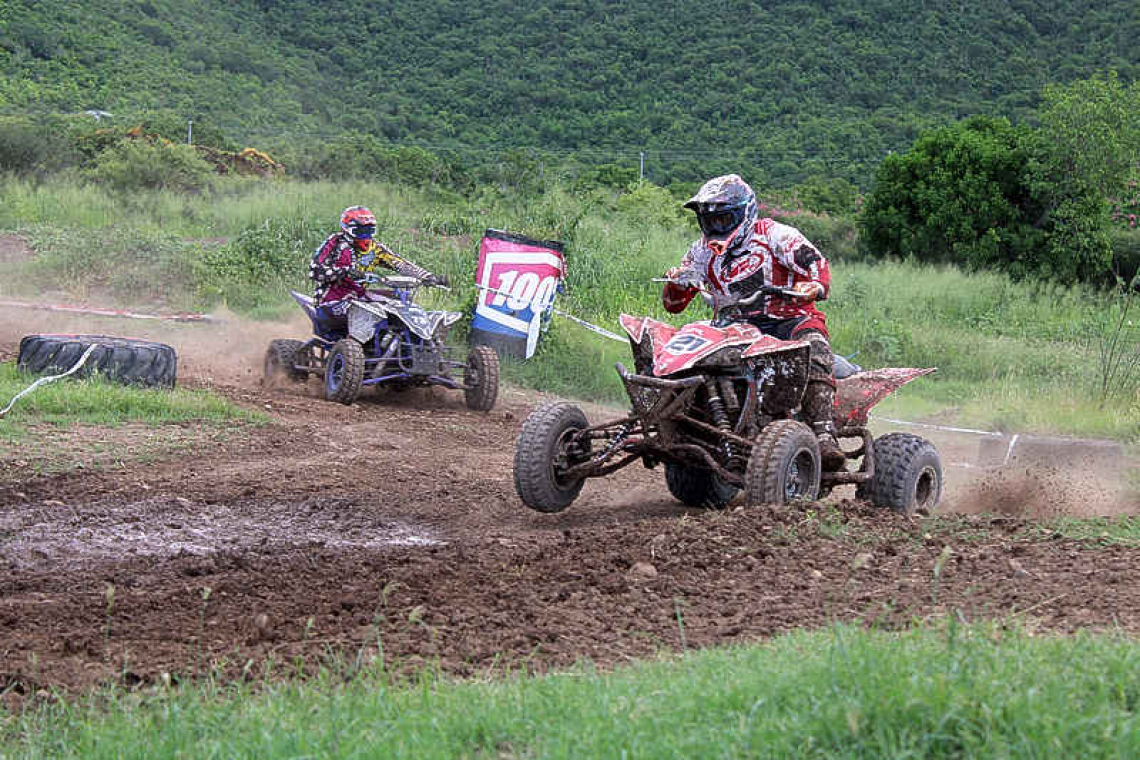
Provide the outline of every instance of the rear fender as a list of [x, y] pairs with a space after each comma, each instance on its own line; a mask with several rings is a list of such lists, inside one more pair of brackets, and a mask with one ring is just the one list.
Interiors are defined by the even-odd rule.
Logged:
[[305, 295], [296, 291], [290, 291], [290, 295], [295, 299], [303, 310], [312, 321], [315, 317], [316, 311], [316, 305], [315, 301], [311, 296]]
[[876, 370], [863, 371], [837, 381], [837, 388], [835, 398], [835, 422], [840, 427], [865, 425], [871, 409], [885, 397], [907, 383], [917, 378], [935, 372], [936, 368], [885, 368]]

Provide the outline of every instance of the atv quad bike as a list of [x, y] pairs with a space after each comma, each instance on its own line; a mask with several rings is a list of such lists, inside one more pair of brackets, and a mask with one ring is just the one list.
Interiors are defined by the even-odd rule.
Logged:
[[748, 300], [718, 312], [713, 318], [677, 328], [650, 318], [620, 315], [633, 349], [634, 371], [615, 365], [631, 401], [629, 415], [592, 426], [579, 407], [567, 402], [549, 402], [530, 413], [518, 437], [514, 463], [515, 488], [525, 505], [540, 512], [559, 512], [574, 502], [587, 478], [607, 475], [638, 460], [650, 468], [663, 463], [667, 488], [678, 500], [692, 507], [723, 508], [742, 490], [746, 504], [782, 504], [821, 498], [837, 486], [854, 484], [857, 495], [879, 506], [906, 513], [931, 512], [940, 497], [943, 476], [939, 456], [931, 442], [910, 434], [890, 433], [874, 440], [866, 426], [869, 410], [890, 392], [933, 369], [885, 369], [838, 374], [834, 422], [846, 460], [839, 470], [822, 470], [818, 441], [811, 428], [800, 419], [800, 407], [808, 379], [809, 343], [780, 340], [739, 319], [740, 309], [767, 295], [793, 295], [789, 290], [767, 286]]
[[[264, 373], [267, 381], [283, 376], [301, 384], [311, 375], [323, 376], [325, 398], [347, 404], [354, 403], [364, 386], [382, 386], [400, 390], [411, 387], [437, 385], [464, 391], [467, 408], [489, 412], [498, 397], [499, 357], [490, 346], [473, 346], [465, 362], [451, 360], [446, 342], [447, 329], [462, 317], [461, 312], [429, 311], [414, 303], [414, 296], [422, 281], [414, 277], [392, 275], [381, 277], [369, 273], [365, 281], [382, 289], [370, 291], [367, 299], [355, 300], [348, 307], [346, 325], [324, 320], [313, 298], [291, 290], [291, 294], [311, 320], [314, 334], [307, 342], [281, 339], [271, 341], [264, 359]], [[459, 379], [452, 376], [458, 369]]]

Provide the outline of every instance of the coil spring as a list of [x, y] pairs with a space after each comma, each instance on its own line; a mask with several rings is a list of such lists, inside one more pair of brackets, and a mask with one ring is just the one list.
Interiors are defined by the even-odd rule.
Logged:
[[[733, 432], [731, 422], [723, 401], [717, 393], [715, 386], [710, 382], [705, 385], [708, 396], [708, 407], [713, 424], [727, 433]], [[733, 469], [743, 467], [743, 459], [739, 447], [731, 441], [726, 440], [723, 444], [726, 464], [726, 468]]]

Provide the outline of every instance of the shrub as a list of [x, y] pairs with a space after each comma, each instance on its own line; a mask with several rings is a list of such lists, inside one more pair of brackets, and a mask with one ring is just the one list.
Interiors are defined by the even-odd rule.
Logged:
[[136, 139], [124, 139], [99, 153], [87, 175], [95, 181], [108, 186], [117, 192], [126, 193], [141, 190], [173, 190], [187, 192], [199, 192], [211, 186], [214, 173], [212, 167], [198, 156], [193, 147], [160, 140]]
[[260, 224], [245, 229], [230, 244], [206, 250], [196, 265], [200, 297], [206, 302], [221, 300], [234, 309], [248, 311], [278, 301], [288, 288], [303, 285], [310, 258], [327, 231], [327, 223], [309, 219], [267, 219]]
[[278, 153], [279, 157], [295, 176], [310, 179], [330, 178], [334, 179], [359, 178], [399, 185], [425, 186], [434, 185], [462, 191], [470, 188], [470, 180], [464, 168], [453, 158], [417, 147], [392, 145], [368, 135], [350, 134], [312, 149], [290, 152], [288, 148]]
[[812, 211], [840, 215], [851, 215], [857, 211], [860, 200], [858, 188], [845, 179], [814, 176], [797, 186], [794, 191], [794, 197], [798, 205]]
[[8, 172], [20, 175], [45, 174], [73, 165], [78, 161], [79, 155], [72, 141], [59, 124], [48, 124], [24, 117], [0, 117], [0, 172]]
[[668, 190], [646, 181], [635, 181], [615, 200], [615, 210], [636, 224], [657, 226], [668, 229], [680, 226], [692, 216], [691, 212], [684, 209], [682, 205]]

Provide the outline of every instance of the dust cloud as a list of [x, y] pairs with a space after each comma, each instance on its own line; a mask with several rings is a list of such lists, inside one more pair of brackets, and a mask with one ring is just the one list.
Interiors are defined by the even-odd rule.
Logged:
[[982, 439], [973, 463], [951, 463], [951, 469], [959, 468], [954, 488], [947, 495], [947, 510], [962, 513], [1000, 513], [1035, 519], [1047, 519], [1065, 516], [1086, 517], [1140, 515], [1140, 496], [1128, 488], [1129, 472], [1135, 472], [1140, 463], [1129, 457], [1121, 445], [1113, 441], [1020, 435]]

